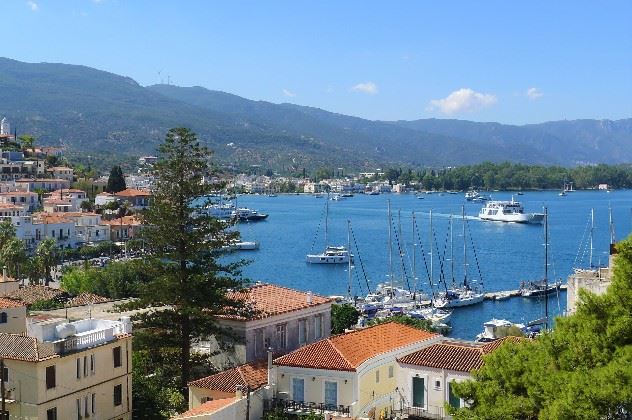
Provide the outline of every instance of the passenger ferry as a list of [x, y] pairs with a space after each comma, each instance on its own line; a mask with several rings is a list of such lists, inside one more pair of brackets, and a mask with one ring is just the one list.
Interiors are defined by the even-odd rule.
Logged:
[[481, 210], [479, 214], [479, 219], [484, 220], [519, 223], [541, 223], [544, 219], [544, 214], [540, 213], [524, 213], [524, 209], [521, 203], [514, 200], [512, 195], [511, 201], [489, 201]]

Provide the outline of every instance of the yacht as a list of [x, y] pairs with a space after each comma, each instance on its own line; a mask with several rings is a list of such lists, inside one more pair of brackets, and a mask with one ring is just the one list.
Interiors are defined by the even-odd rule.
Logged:
[[541, 223], [544, 218], [544, 214], [540, 213], [525, 213], [522, 204], [519, 202], [514, 200], [512, 195], [511, 201], [490, 201], [483, 207], [479, 213], [479, 219], [484, 220], [518, 223]]
[[522, 282], [520, 289], [521, 296], [526, 297], [537, 297], [555, 293], [560, 289], [561, 285], [561, 281], [549, 283], [542, 280], [540, 281], [536, 281]]
[[511, 322], [506, 320], [493, 319], [483, 324], [484, 330], [483, 332], [477, 335], [475, 341], [478, 342], [488, 342], [496, 340], [503, 337], [507, 335], [509, 328], [514, 327], [518, 327], [524, 334], [525, 324], [515, 324]]
[[352, 262], [353, 256], [347, 247], [340, 245], [337, 246], [328, 244], [328, 226], [329, 204], [329, 199], [327, 199], [325, 203], [325, 222], [324, 226], [325, 236], [325, 248], [322, 253], [312, 254], [306, 254], [306, 262], [313, 264], [348, 264]]
[[201, 213], [203, 213], [207, 216], [213, 217], [222, 220], [228, 220], [232, 218], [235, 207], [231, 204], [212, 204], [205, 207]]
[[446, 292], [441, 294], [434, 302], [435, 308], [450, 308], [473, 305], [482, 302], [484, 299], [485, 295], [466, 286], [461, 288], [450, 289]]
[[242, 208], [235, 208], [232, 213], [232, 217], [240, 221], [258, 221], [266, 219], [268, 216], [268, 214], [260, 213], [256, 210], [240, 207]]

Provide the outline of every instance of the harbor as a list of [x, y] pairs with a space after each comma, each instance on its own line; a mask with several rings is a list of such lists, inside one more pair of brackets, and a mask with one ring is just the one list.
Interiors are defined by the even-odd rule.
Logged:
[[[494, 318], [526, 323], [544, 316], [544, 297], [524, 298], [519, 294], [520, 282], [540, 280], [544, 273], [543, 229], [541, 224], [524, 224], [481, 221], [476, 217], [484, 203], [467, 202], [462, 194], [426, 194], [424, 200], [418, 200], [414, 194], [357, 195], [329, 203], [328, 235], [332, 244], [347, 244], [347, 220], [351, 224], [358, 251], [352, 270], [351, 297], [363, 297], [379, 284], [388, 282], [388, 246], [387, 201], [391, 200], [394, 228], [401, 233], [400, 244], [402, 251], [394, 250], [394, 277], [398, 287], [416, 289], [429, 294], [428, 268], [423, 264], [422, 246], [428, 266], [429, 212], [433, 212], [433, 228], [436, 239], [433, 278], [439, 280], [442, 275], [437, 250], [445, 252], [450, 216], [455, 226], [455, 243], [463, 240], [459, 237], [461, 207], [464, 206], [481, 272], [480, 279], [472, 255], [468, 263], [474, 286], [482, 282], [485, 298], [480, 304], [453, 309], [451, 337], [473, 340], [487, 320]], [[292, 195], [279, 194], [275, 199], [262, 195], [243, 195], [238, 198], [241, 205], [270, 214], [264, 222], [240, 224], [244, 240], [257, 240], [261, 249], [236, 254], [233, 258], [246, 258], [252, 262], [244, 268], [244, 276], [254, 281], [270, 282], [327, 296], [349, 296], [348, 264], [308, 264], [305, 260], [306, 253], [322, 251], [324, 237], [314, 237], [323, 217], [324, 197], [317, 198], [310, 194]], [[606, 264], [609, 243], [608, 208], [610, 202], [617, 236], [622, 237], [630, 231], [632, 199], [632, 191], [618, 191], [608, 194], [597, 191], [579, 191], [562, 198], [554, 191], [527, 192], [519, 197], [527, 212], [541, 212], [544, 204], [548, 206], [550, 219], [549, 280], [563, 282], [557, 293], [548, 295], [548, 307], [551, 318], [564, 313], [566, 305], [566, 279], [575, 267], [588, 267], [588, 255], [584, 251], [578, 256], [578, 248], [586, 238], [591, 208], [595, 210], [594, 249], [593, 262], [594, 266]], [[455, 251], [454, 275], [445, 264], [443, 275], [451, 281], [452, 274], [458, 282], [463, 276], [461, 255]], [[512, 192], [492, 192], [493, 200], [511, 200]], [[410, 226], [414, 210], [420, 233], [413, 236]], [[412, 253], [416, 246], [417, 274], [412, 276]]]

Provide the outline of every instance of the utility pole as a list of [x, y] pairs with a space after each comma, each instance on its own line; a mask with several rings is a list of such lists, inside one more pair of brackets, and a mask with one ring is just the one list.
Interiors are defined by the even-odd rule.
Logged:
[[246, 415], [245, 420], [249, 420], [250, 406], [250, 390], [249, 385], [247, 385], [245, 386], [246, 396]]
[[8, 420], [8, 415], [5, 416], [6, 411], [5, 390], [5, 386], [4, 375], [5, 369], [4, 358], [0, 358], [0, 383], [1, 405], [1, 420]]

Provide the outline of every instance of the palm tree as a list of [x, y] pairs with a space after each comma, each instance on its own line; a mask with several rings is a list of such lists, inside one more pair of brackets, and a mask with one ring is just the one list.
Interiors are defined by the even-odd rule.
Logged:
[[0, 259], [5, 267], [6, 266], [10, 275], [17, 279], [20, 277], [20, 266], [27, 261], [26, 249], [23, 242], [15, 237], [11, 237], [8, 241], [4, 243], [0, 249]]
[[36, 251], [36, 255], [40, 262], [42, 268], [44, 272], [45, 280], [45, 284], [47, 287], [52, 279], [52, 269], [57, 263], [57, 257], [58, 249], [56, 240], [53, 238], [46, 238], [39, 244]]

